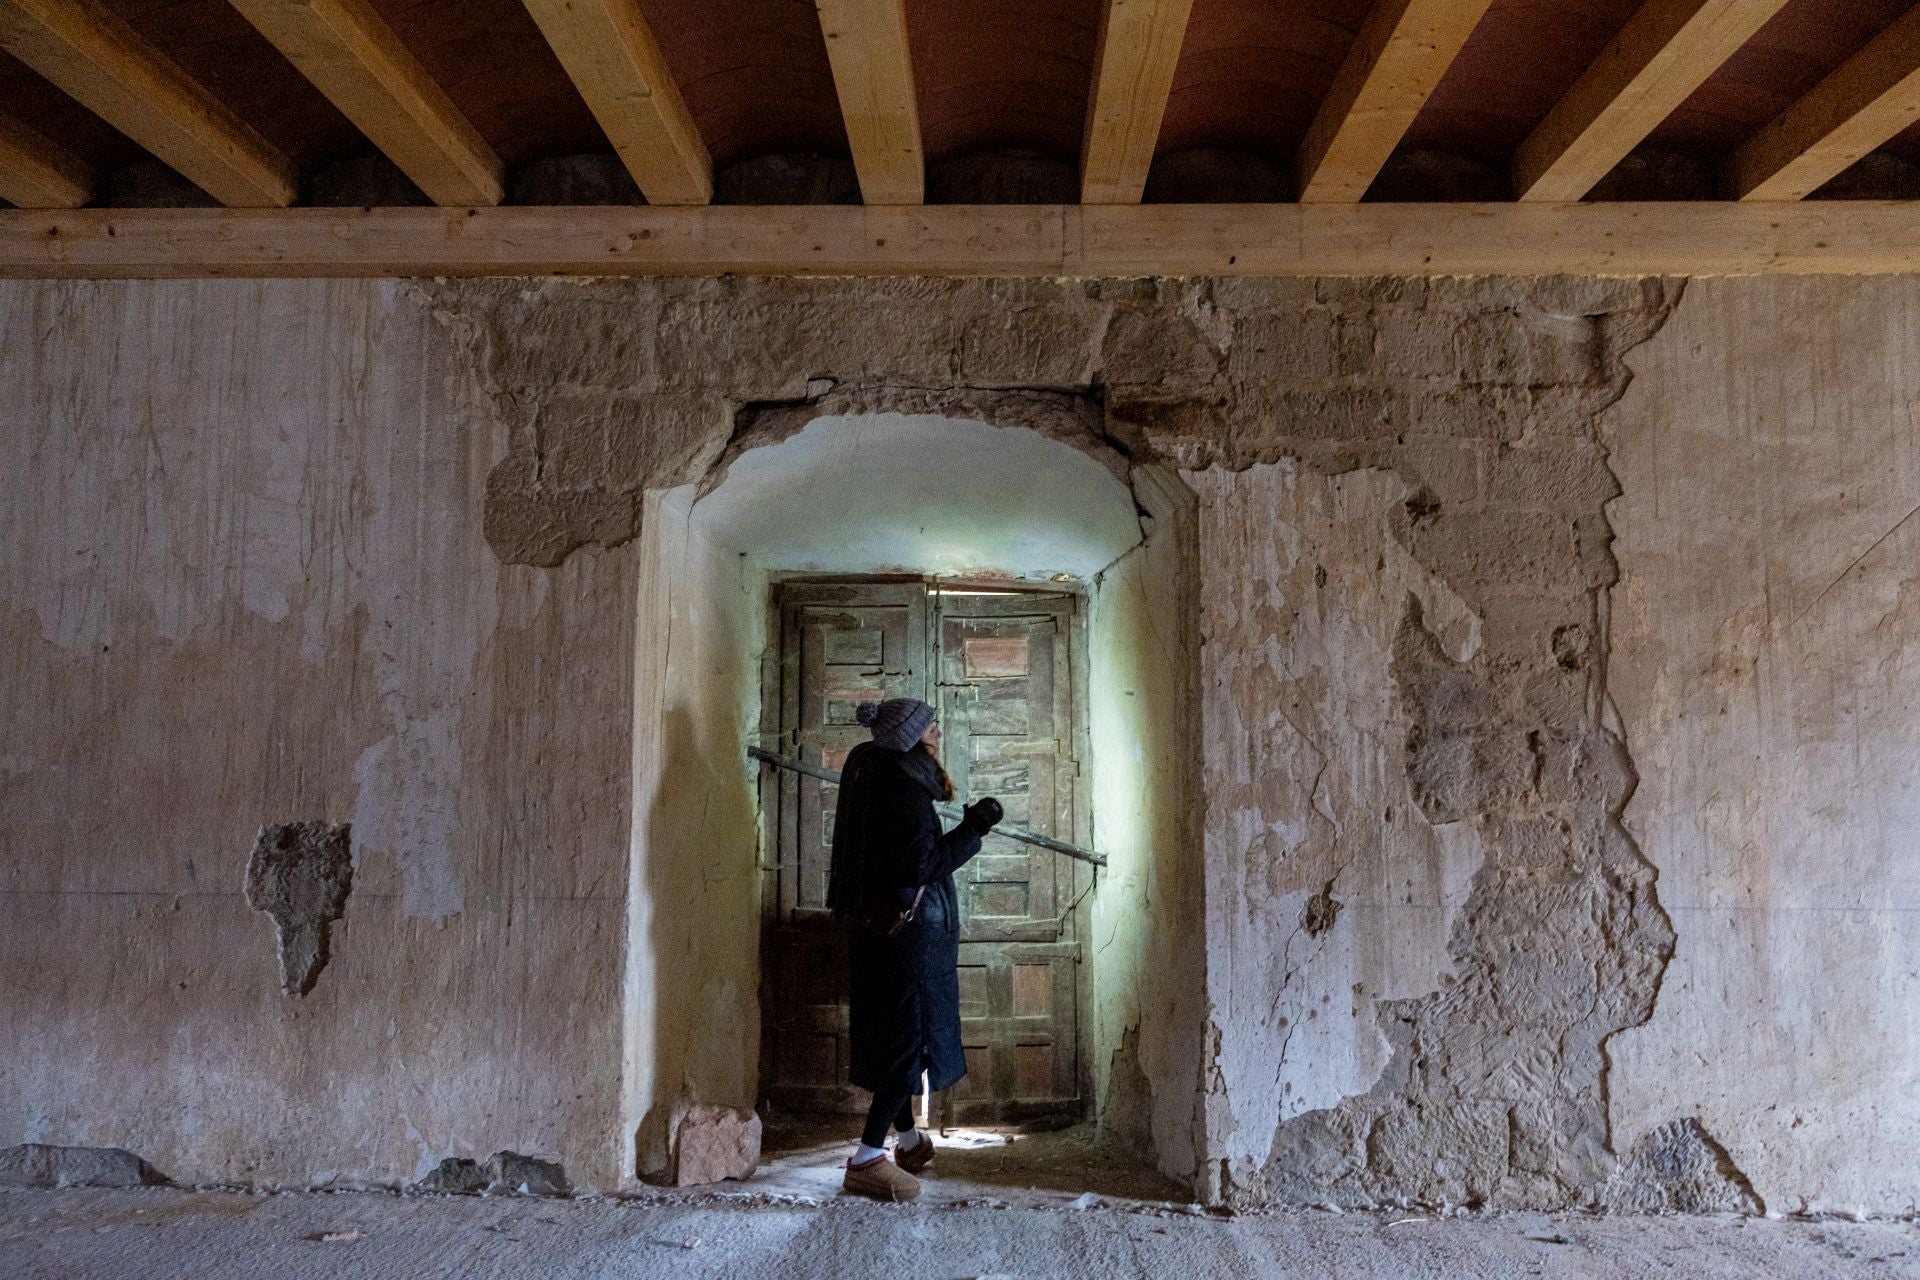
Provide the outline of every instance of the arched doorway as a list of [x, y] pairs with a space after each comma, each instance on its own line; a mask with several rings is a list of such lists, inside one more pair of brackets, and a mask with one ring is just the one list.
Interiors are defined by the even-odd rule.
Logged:
[[691, 1104], [849, 1106], [834, 1020], [844, 971], [820, 918], [830, 787], [762, 779], [744, 756], [749, 740], [833, 765], [861, 694], [926, 696], [963, 727], [964, 787], [1010, 794], [1033, 823], [1100, 849], [1108, 867], [1057, 866], [1055, 855], [989, 851], [971, 881], [963, 980], [974, 1089], [955, 1094], [974, 1119], [1010, 1120], [1042, 1112], [1093, 1119], [1140, 1142], [1169, 1173], [1190, 1174], [1200, 991], [1198, 874], [1182, 874], [1190, 855], [1185, 709], [1193, 657], [1184, 592], [1187, 496], [1176, 477], [1128, 462], [1091, 437], [926, 414], [822, 412], [733, 451], [702, 483], [648, 495], [637, 664], [634, 836], [629, 898], [624, 1108], [641, 1177], [664, 1171], [677, 1118]]

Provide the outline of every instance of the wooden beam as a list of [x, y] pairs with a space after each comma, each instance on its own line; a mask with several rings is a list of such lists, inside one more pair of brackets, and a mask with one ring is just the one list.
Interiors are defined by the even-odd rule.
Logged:
[[1518, 150], [1512, 163], [1514, 192], [1522, 201], [1579, 201], [1789, 0], [1647, 0]]
[[1848, 61], [1734, 152], [1726, 166], [1727, 185], [1736, 197], [1746, 200], [1798, 200], [1807, 196], [1920, 118], [1920, 8], [1898, 19]]
[[1376, 0], [1340, 69], [1326, 99], [1298, 149], [1296, 165], [1302, 202], [1359, 202], [1480, 21], [1492, 0]]
[[1097, 205], [1133, 205], [1141, 200], [1161, 128], [1192, 5], [1192, 0], [1106, 0], [1095, 53], [1093, 83], [1082, 157], [1082, 202]]
[[0, 197], [22, 208], [77, 208], [91, 199], [93, 180], [91, 168], [84, 160], [15, 118], [0, 113]]
[[529, 11], [651, 205], [703, 205], [712, 199], [712, 166], [710, 156], [636, 0], [524, 0]]
[[384, 209], [0, 211], [0, 276], [20, 278], [767, 274], [786, 275], [1112, 277], [1162, 276], [1706, 275], [1903, 273], [1920, 270], [1920, 204], [1912, 202], [1724, 203], [1238, 205], [810, 207]]
[[287, 57], [321, 92], [438, 205], [496, 205], [504, 194], [502, 162], [366, 0], [232, 0], [233, 6]]
[[905, 20], [904, 0], [815, 0], [863, 199], [869, 205], [918, 205], [924, 200], [924, 159]]
[[297, 178], [290, 160], [97, 0], [0, 0], [0, 45], [219, 201], [240, 208], [290, 205], [297, 193]]

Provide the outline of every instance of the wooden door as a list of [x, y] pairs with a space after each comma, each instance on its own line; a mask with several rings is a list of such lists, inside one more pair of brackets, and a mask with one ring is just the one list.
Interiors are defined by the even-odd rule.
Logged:
[[[1079, 701], [1073, 678], [1075, 598], [1064, 594], [930, 591], [924, 583], [789, 582], [780, 586], [778, 663], [769, 663], [766, 728], [781, 751], [837, 770], [851, 747], [869, 736], [853, 715], [858, 702], [898, 696], [923, 697], [941, 713], [944, 762], [963, 800], [992, 793], [1003, 801], [1010, 822], [1073, 840], [1082, 837], [1078, 771]], [[969, 1074], [947, 1101], [946, 1115], [971, 1124], [1080, 1114], [1079, 939], [1074, 907], [1090, 880], [1080, 864], [996, 835], [956, 878], [961, 910], [960, 1010]], [[809, 1114], [864, 1111], [866, 1095], [848, 1085], [844, 939], [826, 914], [825, 898], [836, 787], [788, 771], [762, 775], [770, 848], [778, 851], [765, 890], [762, 1093], [776, 1110]]]
[[[1074, 913], [1078, 891], [1092, 883], [1074, 861], [994, 833], [956, 878], [961, 907], [960, 999], [968, 1074], [952, 1092], [948, 1114], [961, 1123], [1011, 1122], [1058, 1114], [1077, 1115], [1080, 1095], [1077, 1021], [1080, 949]], [[935, 593], [937, 695], [943, 734], [943, 759], [961, 795], [999, 797], [1009, 824], [1077, 841], [1076, 691], [1072, 673], [1074, 597], [1061, 594]]]
[[[774, 820], [775, 868], [763, 887], [762, 1093], [780, 1111], [799, 1114], [865, 1111], [866, 1097], [848, 1082], [845, 938], [826, 910], [836, 786], [782, 769], [763, 773], [762, 804]], [[851, 747], [871, 736], [854, 715], [859, 702], [906, 696], [926, 699], [929, 649], [926, 593], [922, 583], [786, 583], [779, 590], [780, 646], [776, 689], [766, 691], [776, 711], [780, 753], [838, 771]]]

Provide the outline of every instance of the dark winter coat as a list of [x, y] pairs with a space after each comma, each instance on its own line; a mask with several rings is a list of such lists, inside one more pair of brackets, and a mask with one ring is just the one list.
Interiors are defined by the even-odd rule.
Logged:
[[935, 1091], [949, 1088], [965, 1074], [958, 1002], [957, 960], [960, 919], [952, 873], [979, 852], [984, 830], [969, 819], [945, 834], [932, 805], [942, 797], [944, 776], [932, 756], [916, 749], [900, 753], [866, 742], [854, 748], [845, 762], [835, 816], [828, 904], [843, 922], [867, 900], [885, 899], [906, 908], [920, 886], [927, 886], [915, 919], [890, 938], [850, 925], [849, 965], [851, 1082], [874, 1093], [912, 1093], [925, 1070]]

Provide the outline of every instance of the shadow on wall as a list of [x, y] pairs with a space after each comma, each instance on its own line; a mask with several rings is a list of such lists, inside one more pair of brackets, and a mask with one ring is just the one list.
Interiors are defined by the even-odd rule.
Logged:
[[621, 1154], [628, 1174], [655, 1180], [670, 1176], [672, 1135], [689, 1106], [752, 1107], [758, 1046], [758, 821], [744, 747], [757, 677], [758, 627], [737, 555], [719, 552], [691, 526], [684, 494], [679, 502], [654, 503], [644, 541], [635, 683], [634, 834], [630, 853], [622, 1130], [634, 1144]]

